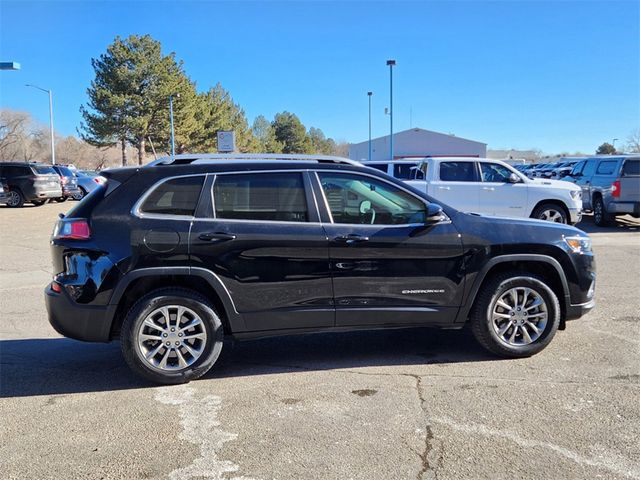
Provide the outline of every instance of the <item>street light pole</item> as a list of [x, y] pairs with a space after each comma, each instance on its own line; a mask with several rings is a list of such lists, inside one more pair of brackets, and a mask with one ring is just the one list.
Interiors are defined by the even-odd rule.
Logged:
[[372, 96], [373, 92], [369, 91], [368, 93], [367, 91], [368, 99], [369, 114], [368, 119], [368, 131], [369, 135], [368, 144], [368, 160], [371, 161], [372, 159], [372, 150], [371, 129], [371, 104]]
[[392, 75], [393, 70], [393, 66], [396, 66], [396, 61], [391, 59], [392, 60], [387, 60], [386, 64], [389, 66], [390, 72], [390, 105], [389, 109], [390, 119], [390, 160], [393, 161], [394, 157], [393, 132], [393, 73]]
[[172, 157], [175, 157], [175, 139], [174, 128], [173, 107], [173, 95], [170, 95], [169, 98], [170, 115], [171, 137], [171, 153]]
[[612, 140], [612, 145], [614, 149], [615, 152], [615, 142], [619, 139], [615, 138]]
[[47, 93], [48, 93], [49, 99], [50, 126], [51, 155], [51, 159], [52, 165], [56, 165], [55, 152], [54, 125], [53, 117], [52, 98], [52, 91], [49, 89], [45, 89], [31, 84], [27, 84], [24, 86], [35, 88]]

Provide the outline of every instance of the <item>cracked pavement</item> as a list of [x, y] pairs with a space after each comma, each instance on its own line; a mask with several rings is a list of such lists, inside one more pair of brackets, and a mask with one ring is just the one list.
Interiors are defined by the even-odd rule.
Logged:
[[580, 226], [592, 235], [598, 263], [597, 308], [587, 316], [568, 325], [544, 352], [526, 360], [500, 360], [482, 351], [467, 331], [403, 330], [296, 336], [225, 344], [219, 363], [205, 378], [185, 386], [157, 387], [140, 380], [127, 369], [116, 344], [87, 344], [59, 337], [47, 323], [42, 290], [51, 277], [48, 238], [58, 212], [69, 209], [70, 203], [17, 210], [0, 207], [0, 311], [0, 470], [4, 479], [40, 478], [385, 479], [583, 479], [640, 479], [640, 299], [640, 224], [626, 220], [616, 227], [598, 230], [588, 216]]

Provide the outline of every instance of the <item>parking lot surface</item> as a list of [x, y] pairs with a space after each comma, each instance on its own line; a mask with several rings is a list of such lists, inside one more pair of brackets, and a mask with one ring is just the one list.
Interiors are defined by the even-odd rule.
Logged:
[[202, 379], [183, 386], [158, 387], [134, 377], [123, 361], [117, 344], [89, 344], [62, 338], [48, 325], [42, 291], [52, 276], [48, 239], [57, 214], [71, 207], [68, 203], [18, 209], [0, 208], [0, 473], [3, 478], [335, 479], [572, 479], [577, 478], [640, 479], [640, 224], [627, 218], [612, 228], [596, 228], [588, 215], [579, 226], [592, 235], [598, 265], [597, 308], [587, 316], [568, 325], [541, 354], [528, 359], [502, 360], [485, 353], [467, 331], [405, 330], [296, 336], [225, 344], [220, 362]]

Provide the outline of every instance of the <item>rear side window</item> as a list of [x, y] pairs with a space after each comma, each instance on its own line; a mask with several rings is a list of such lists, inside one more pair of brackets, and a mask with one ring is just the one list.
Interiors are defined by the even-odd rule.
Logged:
[[191, 177], [183, 177], [167, 180], [155, 188], [147, 197], [144, 201], [139, 210], [143, 213], [169, 215], [193, 216], [194, 214], [204, 179], [204, 176], [193, 176]]
[[298, 173], [254, 173], [248, 174], [217, 175], [213, 189], [215, 212], [217, 218], [241, 220], [305, 222], [309, 219], [302, 174]]
[[640, 159], [635, 159], [631, 160], [626, 160], [624, 164], [622, 174], [625, 176], [636, 176], [640, 175]]
[[28, 167], [14, 166], [7, 166], [2, 168], [2, 172], [3, 176], [10, 177], [15, 177], [27, 175], [30, 175], [31, 173]]
[[370, 164], [366, 166], [368, 166], [375, 169], [380, 171], [384, 173], [387, 173], [388, 171], [388, 164]]
[[475, 162], [442, 162], [440, 165], [440, 180], [444, 181], [463, 182], [470, 182], [477, 181], [476, 174]]
[[598, 166], [596, 173], [598, 175], [612, 175], [615, 171], [618, 162], [614, 160], [610, 161], [601, 161]]
[[[56, 171], [52, 168], [54, 167], [44, 166], [34, 166], [33, 168], [37, 174], [56, 174]], [[68, 175], [72, 175], [71, 174], [70, 171]], [[66, 173], [63, 173], [63, 175], [67, 175]], [[59, 167], [62, 169], [65, 167]]]
[[404, 163], [402, 164], [394, 164], [394, 172], [393, 176], [398, 179], [405, 180], [420, 180], [424, 178], [422, 171], [420, 171], [415, 163]]

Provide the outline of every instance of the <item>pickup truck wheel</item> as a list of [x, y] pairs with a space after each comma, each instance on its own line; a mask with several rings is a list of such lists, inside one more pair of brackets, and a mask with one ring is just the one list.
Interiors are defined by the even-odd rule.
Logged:
[[123, 323], [121, 334], [121, 347], [125, 360], [133, 371], [152, 382], [163, 384], [177, 384], [189, 382], [202, 376], [214, 365], [220, 354], [223, 343], [223, 327], [220, 319], [213, 307], [204, 297], [191, 290], [179, 288], [163, 288], [151, 292], [140, 299], [130, 310]]
[[544, 280], [532, 274], [513, 272], [496, 276], [481, 288], [470, 316], [471, 329], [475, 337], [484, 348], [497, 355], [514, 358], [527, 357], [538, 353], [548, 345], [557, 331], [560, 321], [560, 306], [557, 296], [546, 284]]
[[606, 208], [602, 199], [599, 195], [593, 199], [593, 213], [594, 223], [598, 226], [607, 226], [612, 222], [615, 217], [608, 213], [607, 214]]
[[534, 218], [553, 222], [567, 224], [568, 222], [567, 214], [563, 208], [555, 204], [551, 203], [544, 203], [536, 208], [530, 217]]
[[7, 195], [6, 205], [13, 208], [18, 208], [23, 206], [25, 201], [24, 197], [19, 190], [10, 190]]

